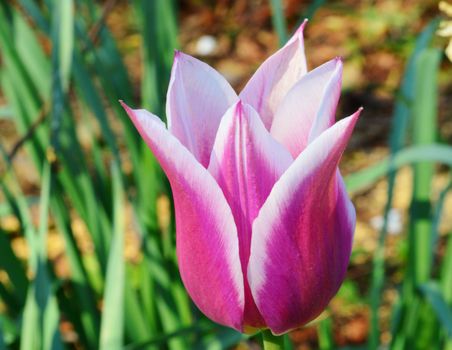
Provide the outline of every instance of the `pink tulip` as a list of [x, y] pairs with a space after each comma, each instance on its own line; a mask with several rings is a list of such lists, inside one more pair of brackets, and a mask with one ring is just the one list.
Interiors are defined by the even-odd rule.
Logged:
[[123, 105], [139, 132], [158, 160], [170, 181], [175, 201], [177, 254], [182, 280], [190, 296], [201, 311], [216, 322], [242, 331], [252, 328], [269, 328], [276, 335], [305, 324], [320, 314], [337, 291], [344, 278], [349, 260], [355, 224], [355, 210], [347, 194], [337, 165], [350, 137], [361, 110], [334, 124], [335, 112], [341, 89], [342, 61], [336, 58], [307, 73], [303, 41], [303, 24], [286, 45], [266, 60], [238, 96], [224, 78], [208, 65], [181, 52], [176, 52], [167, 97], [168, 128], [155, 116], [145, 110], [135, 110]]

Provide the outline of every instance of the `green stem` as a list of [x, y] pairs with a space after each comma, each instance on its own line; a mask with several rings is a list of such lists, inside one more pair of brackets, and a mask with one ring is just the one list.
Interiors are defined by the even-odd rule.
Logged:
[[263, 348], [265, 350], [283, 350], [284, 348], [284, 337], [282, 336], [276, 336], [272, 334], [270, 330], [264, 330], [263, 332], [262, 330]]

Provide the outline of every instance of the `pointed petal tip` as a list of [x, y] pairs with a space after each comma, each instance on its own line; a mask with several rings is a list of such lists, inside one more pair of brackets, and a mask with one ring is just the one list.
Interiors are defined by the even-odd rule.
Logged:
[[183, 59], [185, 55], [184, 54], [184, 53], [179, 50], [176, 49], [174, 50], [173, 65], [178, 62], [182, 59]]
[[335, 69], [338, 74], [342, 75], [343, 67], [343, 58], [340, 56], [336, 56], [334, 59], [335, 65]]
[[[363, 107], [359, 107], [358, 110], [351, 115], [343, 119], [342, 122], [347, 123], [353, 124], [353, 126], [352, 126], [353, 128], [355, 123], [356, 124], [363, 109]], [[339, 122], [341, 122], [340, 120]]]
[[308, 22], [308, 20], [306, 17], [297, 29], [294, 34], [294, 36], [300, 37], [298, 36], [303, 36], [303, 32]]
[[175, 65], [177, 63], [182, 63], [195, 59], [195, 58], [177, 49], [175, 49], [174, 52], [173, 65]]
[[358, 119], [361, 113], [364, 109], [363, 105], [362, 107], [361, 105], [355, 113], [353, 113], [352, 117], [355, 117], [355, 119]]
[[178, 60], [181, 54], [181, 52], [179, 50], [175, 49], [174, 50], [174, 56], [173, 60], [175, 61]]
[[308, 23], [308, 19], [305, 19], [301, 24], [296, 30], [285, 46], [292, 44], [297, 41], [301, 43], [301, 45], [304, 41], [304, 38], [303, 33], [307, 23]]
[[305, 18], [299, 27], [297, 31], [297, 32], [299, 31], [303, 31], [307, 24], [308, 24], [309, 20], [308, 18]]
[[126, 112], [131, 120], [135, 125], [135, 122], [139, 120], [139, 116], [135, 113], [135, 110], [127, 105], [123, 100], [119, 100], [119, 102]]
[[363, 107], [360, 107], [358, 110], [351, 115], [337, 122], [336, 124], [340, 124], [344, 126], [344, 129], [348, 130], [347, 133], [350, 137], [352, 132], [358, 120], [363, 109]]
[[118, 100], [121, 105], [125, 110], [127, 112], [128, 112], [132, 109], [121, 99]]

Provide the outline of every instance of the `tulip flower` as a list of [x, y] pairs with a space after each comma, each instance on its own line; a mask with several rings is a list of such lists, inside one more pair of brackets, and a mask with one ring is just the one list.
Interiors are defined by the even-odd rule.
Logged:
[[346, 191], [337, 166], [350, 137], [360, 111], [335, 123], [335, 112], [341, 89], [342, 61], [336, 58], [311, 71], [307, 71], [304, 49], [302, 25], [286, 45], [266, 60], [238, 96], [224, 78], [208, 65], [181, 52], [176, 52], [168, 90], [166, 111], [168, 127], [157, 117], [143, 109], [132, 109], [123, 104], [132, 121], [164, 170], [170, 182], [175, 202], [176, 236], [176, 251], [182, 280], [193, 301], [202, 312], [216, 322], [243, 332], [250, 329], [268, 328], [275, 334], [281, 334], [305, 324], [320, 314], [337, 291], [344, 278], [349, 260], [355, 224], [355, 211]]

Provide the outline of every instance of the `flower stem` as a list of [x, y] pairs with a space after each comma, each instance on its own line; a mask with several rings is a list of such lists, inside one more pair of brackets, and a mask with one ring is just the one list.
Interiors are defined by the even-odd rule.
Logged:
[[263, 332], [262, 330], [263, 348], [265, 350], [283, 350], [284, 348], [284, 337], [282, 336], [276, 336], [272, 334], [270, 330], [264, 330]]

